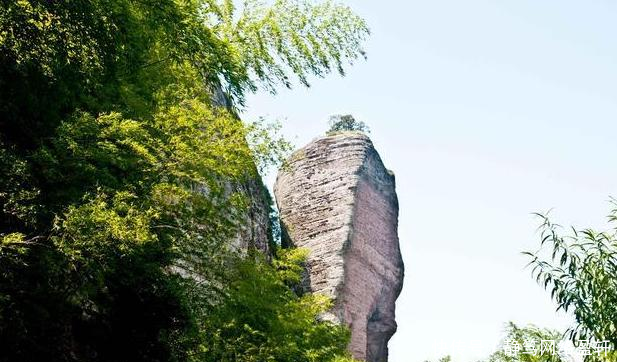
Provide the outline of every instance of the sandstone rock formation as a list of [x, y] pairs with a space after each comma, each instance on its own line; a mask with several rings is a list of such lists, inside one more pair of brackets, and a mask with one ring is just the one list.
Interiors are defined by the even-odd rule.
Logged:
[[270, 218], [270, 208], [268, 191], [258, 176], [243, 183], [230, 185], [234, 190], [247, 196], [250, 203], [242, 217], [243, 221], [240, 225], [236, 238], [231, 242], [242, 250], [246, 250], [253, 248], [260, 251], [269, 259], [273, 252], [270, 246], [271, 235]]
[[[241, 183], [229, 182], [225, 185], [229, 193], [239, 193], [247, 197], [250, 203], [244, 213], [240, 218], [243, 222], [239, 223], [238, 231], [230, 243], [239, 250], [246, 251], [251, 248], [259, 250], [269, 259], [273, 252], [270, 246], [271, 235], [270, 220], [270, 197], [266, 188], [257, 172], [257, 165], [252, 172], [255, 176], [248, 177], [246, 181]], [[238, 122], [242, 122], [233, 108], [232, 103], [220, 84], [211, 84], [208, 90], [213, 105], [224, 108], [236, 116]]]
[[334, 306], [330, 314], [323, 317], [349, 325], [352, 333], [349, 349], [353, 357], [371, 362], [387, 361], [387, 342], [396, 330], [395, 313], [395, 301], [401, 291], [403, 278], [403, 263], [400, 252], [397, 232], [398, 218], [398, 205], [393, 174], [385, 168], [380, 157], [367, 136], [354, 132], [345, 132], [318, 138], [293, 154], [285, 167], [279, 173], [274, 190], [284, 233], [284, 243], [310, 249], [307, 265], [306, 287], [308, 291], [330, 295], [334, 300]]

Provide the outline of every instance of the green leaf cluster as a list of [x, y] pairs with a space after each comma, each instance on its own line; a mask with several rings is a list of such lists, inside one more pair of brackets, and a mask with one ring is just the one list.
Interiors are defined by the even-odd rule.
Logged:
[[3, 342], [0, 361], [152, 361], [221, 360], [324, 361], [343, 356], [348, 331], [318, 320], [329, 303], [319, 296], [297, 296], [291, 289], [300, 277], [302, 252], [282, 252], [271, 263], [238, 249], [234, 243], [251, 201], [237, 186], [258, 178], [258, 171], [282, 159], [290, 146], [276, 135], [277, 127], [260, 122], [247, 125], [238, 120], [236, 105], [242, 105], [246, 93], [262, 87], [273, 91], [277, 85], [290, 86], [293, 74], [305, 85], [310, 75], [323, 76], [363, 55], [361, 44], [369, 32], [364, 22], [344, 6], [329, 2], [277, 1], [271, 4], [248, 0], [240, 9], [230, 1], [200, 0], [100, 0], [66, 1], [8, 0], [0, 6], [0, 196], [0, 338]]
[[[205, 20], [218, 37], [227, 41], [230, 45], [231, 53], [248, 71], [245, 85], [247, 89], [255, 89], [260, 85], [274, 93], [278, 85], [292, 86], [291, 74], [295, 75], [302, 84], [309, 86], [309, 75], [323, 77], [334, 70], [343, 75], [346, 63], [352, 64], [359, 56], [366, 57], [361, 45], [370, 32], [364, 20], [353, 13], [347, 6], [328, 0], [316, 4], [306, 0], [275, 0], [267, 7], [268, 1], [258, 0], [245, 0], [239, 8], [233, 0], [206, 0], [205, 5], [206, 11], [210, 16]], [[233, 84], [229, 84], [233, 94]]]
[[327, 133], [328, 135], [335, 134], [341, 132], [350, 132], [371, 133], [368, 127], [363, 121], [357, 121], [352, 115], [346, 114], [348, 115], [334, 115], [330, 117], [329, 123], [330, 127]]
[[200, 346], [202, 360], [211, 361], [329, 361], [347, 356], [345, 351], [349, 338], [349, 331], [343, 326], [319, 320], [319, 316], [332, 306], [330, 300], [324, 296], [308, 294], [301, 296], [296, 295], [289, 287], [289, 283], [295, 283], [299, 280], [306, 251], [298, 249], [285, 251], [279, 250], [275, 264], [267, 263], [260, 257], [239, 260], [229, 289], [222, 302], [213, 307], [207, 319], [208, 324], [202, 325], [204, 338]]
[[[533, 275], [539, 284], [549, 291], [559, 310], [570, 312], [575, 316], [575, 325], [567, 331], [569, 338], [576, 344], [579, 340], [609, 341], [613, 350], [617, 345], [617, 235], [614, 230], [601, 232], [590, 229], [571, 228], [569, 235], [563, 235], [561, 226], [555, 224], [545, 215], [537, 214], [542, 220], [541, 229], [541, 249], [535, 252], [523, 252], [529, 257]], [[617, 209], [613, 209], [609, 215], [609, 220], [613, 225], [617, 220]]]

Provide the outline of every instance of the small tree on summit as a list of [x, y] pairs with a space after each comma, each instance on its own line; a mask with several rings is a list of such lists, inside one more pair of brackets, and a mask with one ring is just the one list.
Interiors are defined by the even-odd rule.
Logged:
[[364, 122], [355, 120], [353, 116], [349, 114], [346, 115], [335, 115], [331, 116], [329, 122], [330, 128], [327, 134], [330, 134], [343, 131], [353, 131], [365, 133], [370, 133], [368, 126]]

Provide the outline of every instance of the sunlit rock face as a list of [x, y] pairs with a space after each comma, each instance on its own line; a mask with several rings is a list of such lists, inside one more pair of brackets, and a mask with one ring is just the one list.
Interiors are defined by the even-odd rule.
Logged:
[[307, 262], [307, 273], [304, 286], [307, 291], [326, 294], [334, 299], [335, 305], [329, 314], [323, 317], [350, 326], [352, 334], [349, 349], [353, 357], [371, 362], [387, 361], [388, 352], [387, 343], [396, 330], [395, 313], [395, 301], [401, 291], [404, 271], [397, 232], [398, 220], [398, 207], [394, 175], [384, 167], [382, 160], [368, 137], [357, 132], [344, 132], [319, 138], [294, 153], [286, 166], [279, 173], [274, 190], [283, 228], [283, 242], [290, 245], [308, 248], [310, 252]]

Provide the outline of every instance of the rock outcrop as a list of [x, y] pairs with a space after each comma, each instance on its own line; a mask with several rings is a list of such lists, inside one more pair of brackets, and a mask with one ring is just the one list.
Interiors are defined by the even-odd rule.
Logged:
[[269, 259], [272, 255], [273, 251], [271, 247], [271, 243], [270, 210], [269, 194], [260, 177], [256, 176], [240, 184], [229, 184], [236, 191], [246, 196], [250, 203], [242, 216], [243, 222], [241, 223], [235, 240], [232, 240], [232, 244], [245, 251], [252, 248], [260, 251]]
[[[273, 251], [270, 244], [271, 240], [270, 213], [270, 196], [262, 180], [257, 171], [257, 165], [250, 171], [253, 176], [249, 176], [246, 181], [240, 183], [234, 182], [228, 182], [225, 186], [229, 193], [239, 193], [247, 197], [249, 204], [246, 210], [240, 217], [242, 221], [239, 225], [237, 233], [230, 242], [237, 250], [246, 251], [252, 248], [261, 251], [269, 259], [272, 255]], [[236, 117], [238, 122], [242, 122], [239, 116], [235, 111], [233, 107], [232, 102], [219, 83], [209, 85], [208, 91], [212, 104], [218, 107], [224, 108]], [[242, 146], [248, 147], [248, 143]]]
[[382, 160], [368, 137], [356, 132], [344, 132], [319, 138], [293, 154], [284, 168], [279, 173], [274, 190], [283, 228], [283, 243], [309, 249], [305, 287], [307, 291], [326, 294], [334, 299], [334, 306], [329, 314], [323, 317], [349, 326], [352, 334], [349, 349], [353, 357], [371, 362], [387, 362], [387, 343], [396, 330], [395, 313], [395, 301], [401, 291], [404, 271], [397, 233], [398, 219], [398, 204], [395, 188], [394, 175], [384, 167]]

